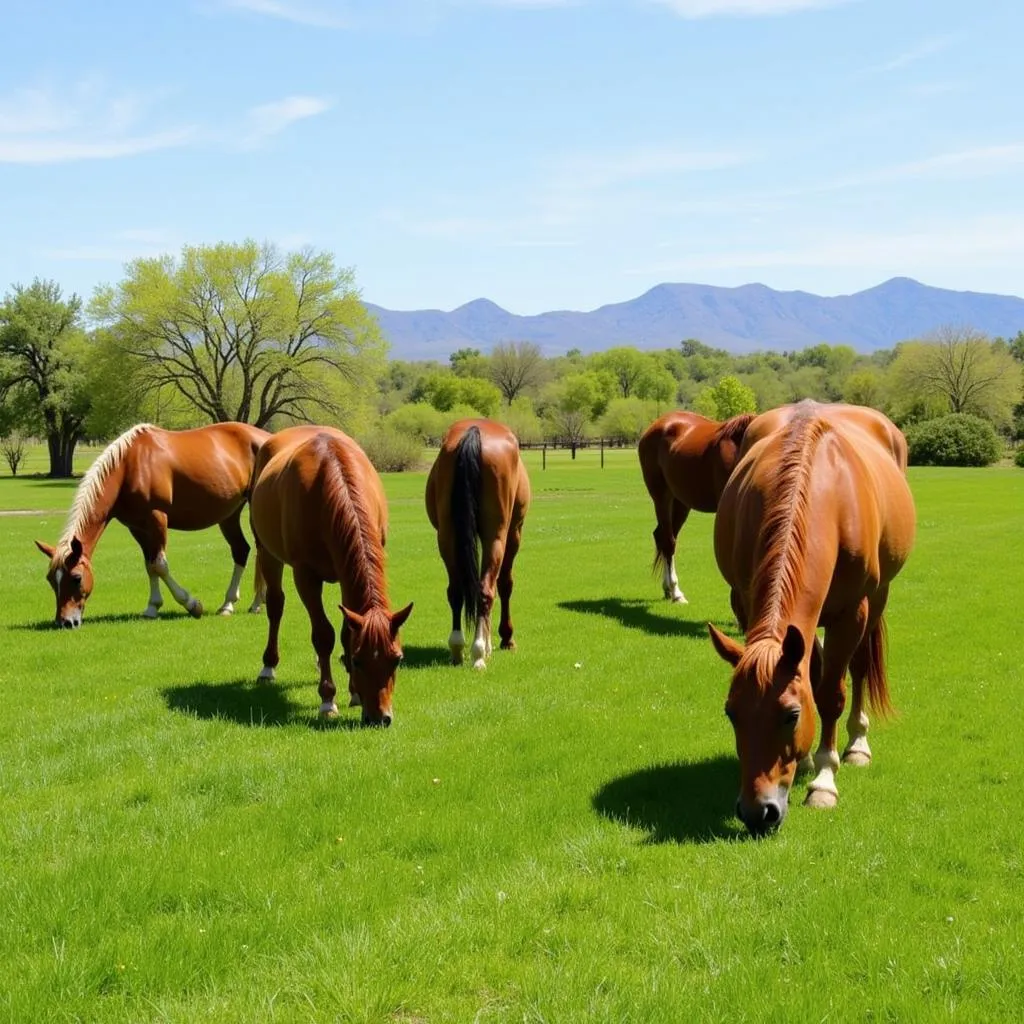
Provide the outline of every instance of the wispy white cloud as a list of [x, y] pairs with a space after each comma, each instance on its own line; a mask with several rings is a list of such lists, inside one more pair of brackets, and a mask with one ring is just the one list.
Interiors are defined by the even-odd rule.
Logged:
[[834, 179], [819, 186], [816, 190], [827, 191], [902, 180], [933, 178], [960, 179], [970, 179], [1007, 173], [1024, 166], [1024, 143], [1009, 143], [948, 152], [914, 161], [904, 162]]
[[194, 125], [186, 125], [155, 130], [142, 128], [141, 123], [154, 97], [135, 93], [111, 94], [97, 78], [86, 78], [63, 90], [47, 86], [20, 89], [0, 99], [0, 163], [41, 164], [118, 158], [182, 146], [194, 141], [198, 133]]
[[649, 2], [661, 5], [688, 19], [697, 19], [723, 16], [742, 17], [755, 17], [785, 15], [799, 12], [834, 7], [857, 0], [649, 0]]
[[280, 100], [256, 106], [248, 111], [241, 145], [247, 148], [254, 148], [270, 137], [283, 131], [295, 122], [319, 115], [329, 110], [333, 105], [332, 101], [324, 97], [306, 96], [291, 96]]
[[293, 0], [221, 0], [227, 9], [246, 12], [271, 17], [301, 25], [320, 28], [342, 29], [351, 27], [352, 22], [336, 5], [310, 4]]
[[630, 275], [662, 278], [711, 271], [738, 270], [748, 271], [775, 268], [831, 268], [864, 269], [879, 273], [897, 272], [918, 274], [923, 271], [943, 270], [953, 266], [1002, 267], [1008, 258], [1024, 259], [1024, 215], [990, 216], [957, 220], [931, 225], [926, 229], [891, 232], [851, 232], [842, 237], [769, 248], [744, 248], [689, 253], [686, 257], [629, 269]]
[[43, 249], [40, 254], [49, 260], [74, 262], [106, 262], [124, 264], [139, 258], [154, 258], [180, 247], [180, 243], [164, 230], [154, 229], [126, 229], [114, 233], [98, 242], [74, 243]]
[[953, 35], [944, 35], [927, 38], [923, 40], [892, 58], [881, 63], [864, 68], [862, 73], [867, 74], [887, 73], [901, 69], [944, 51], [954, 44], [957, 37]]
[[556, 166], [556, 184], [578, 189], [596, 190], [634, 182], [681, 176], [685, 174], [725, 169], [748, 163], [754, 158], [750, 154], [737, 151], [707, 151], [676, 148], [648, 147], [625, 152], [598, 154], [578, 154], [561, 159]]

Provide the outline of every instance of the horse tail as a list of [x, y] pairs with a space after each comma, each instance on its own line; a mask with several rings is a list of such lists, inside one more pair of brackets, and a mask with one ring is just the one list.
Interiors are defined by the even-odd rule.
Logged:
[[881, 617], [867, 639], [868, 647], [867, 685], [869, 702], [873, 710], [883, 717], [894, 713], [894, 707], [891, 701], [888, 686], [885, 662], [887, 635], [884, 617]]
[[482, 476], [482, 442], [479, 428], [473, 424], [463, 435], [455, 448], [455, 463], [451, 496], [451, 511], [455, 543], [456, 577], [464, 607], [464, 616], [467, 632], [473, 632], [482, 613], [482, 599], [478, 537], [480, 529], [480, 507]]
[[[657, 525], [653, 534], [655, 545], [655, 551], [652, 567], [652, 573], [662, 573], [668, 561], [668, 557], [660, 542], [661, 530], [661, 505], [667, 494], [667, 484], [658, 457], [658, 447], [661, 442], [661, 435], [653, 433], [649, 427], [638, 443], [638, 454], [643, 480], [655, 507]], [[671, 507], [671, 495], [667, 495]]]
[[262, 548], [257, 545], [254, 573], [254, 606], [262, 604], [265, 600], [267, 587], [264, 573], [263, 564]]

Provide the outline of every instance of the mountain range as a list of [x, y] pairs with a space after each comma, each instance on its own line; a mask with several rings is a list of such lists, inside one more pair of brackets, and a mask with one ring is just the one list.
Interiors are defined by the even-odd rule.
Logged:
[[532, 341], [549, 357], [575, 348], [587, 353], [627, 344], [646, 349], [672, 346], [689, 337], [738, 354], [763, 349], [792, 351], [822, 342], [848, 344], [863, 352], [890, 347], [899, 341], [922, 336], [942, 325], [969, 326], [993, 336], [1012, 336], [1024, 328], [1024, 298], [940, 289], [900, 276], [852, 295], [824, 297], [801, 291], [777, 291], [758, 283], [729, 288], [695, 284], [659, 284], [636, 298], [586, 312], [556, 311], [527, 316], [512, 314], [488, 299], [477, 299], [448, 312], [437, 310], [395, 311], [367, 303], [391, 344], [391, 357], [413, 360], [436, 359], [443, 361], [457, 348], [473, 347], [485, 352], [503, 341]]

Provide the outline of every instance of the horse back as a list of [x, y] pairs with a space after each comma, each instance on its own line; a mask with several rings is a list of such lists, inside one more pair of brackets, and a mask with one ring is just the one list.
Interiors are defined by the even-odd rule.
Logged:
[[116, 517], [130, 524], [139, 521], [153, 510], [166, 514], [169, 528], [187, 530], [204, 529], [222, 521], [245, 502], [257, 452], [271, 434], [243, 423], [220, 423], [190, 430], [176, 431], [152, 427], [139, 433], [125, 454], [121, 487], [114, 513]]
[[357, 442], [333, 427], [303, 425], [276, 432], [259, 450], [254, 471], [250, 502], [252, 527], [261, 544], [278, 559], [292, 566], [304, 564], [316, 567], [324, 579], [333, 579], [330, 570], [335, 556], [332, 548], [339, 497], [336, 489], [339, 485], [347, 491], [353, 507], [358, 504], [366, 514], [365, 526], [383, 546], [387, 529], [387, 504], [380, 478]]
[[652, 497], [661, 490], [662, 481], [667, 484], [674, 498], [690, 509], [705, 512], [715, 512], [723, 488], [735, 464], [739, 447], [731, 438], [721, 438], [718, 433], [723, 424], [692, 412], [678, 410], [662, 415], [648, 427], [638, 443], [638, 454], [645, 482]]

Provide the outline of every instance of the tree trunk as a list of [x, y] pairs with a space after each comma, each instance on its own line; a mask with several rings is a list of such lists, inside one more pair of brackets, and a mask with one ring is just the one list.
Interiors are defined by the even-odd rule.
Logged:
[[51, 432], [47, 438], [50, 466], [48, 477], [55, 479], [70, 479], [73, 475], [73, 456], [77, 441], [77, 434], [73, 432], [68, 434], [60, 432]]

